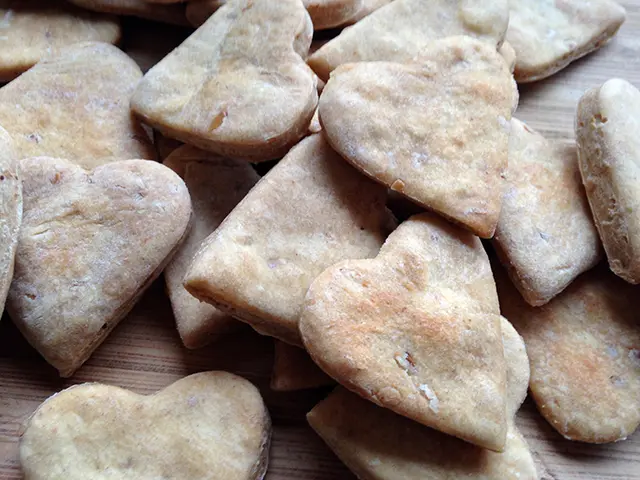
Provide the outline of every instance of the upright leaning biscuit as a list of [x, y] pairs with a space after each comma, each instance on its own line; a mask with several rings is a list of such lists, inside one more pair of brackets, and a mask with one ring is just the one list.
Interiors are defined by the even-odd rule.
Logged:
[[612, 79], [599, 87], [588, 91], [582, 98], [578, 106], [576, 121], [576, 132], [580, 169], [593, 215], [608, 258], [611, 270], [626, 281], [636, 284], [640, 282], [640, 175], [637, 170], [640, 159], [640, 91], [624, 80]]

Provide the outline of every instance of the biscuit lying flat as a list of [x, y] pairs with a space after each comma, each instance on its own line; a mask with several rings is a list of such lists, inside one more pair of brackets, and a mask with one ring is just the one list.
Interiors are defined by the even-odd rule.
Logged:
[[150, 3], [144, 0], [67, 0], [85, 9], [101, 12], [132, 16], [143, 18], [160, 22], [181, 25], [186, 25], [188, 24], [185, 14], [185, 8], [184, 4], [164, 5]]
[[275, 351], [274, 362], [270, 386], [272, 390], [279, 391], [293, 391], [321, 387], [335, 384], [335, 382], [320, 369], [303, 349], [280, 341], [275, 341]]
[[114, 386], [92, 383], [71, 387], [50, 398], [42, 404], [28, 421], [20, 442], [20, 460], [26, 480], [51, 480], [63, 478], [73, 480], [126, 478], [148, 480], [164, 478], [190, 479], [258, 480], [263, 478], [267, 469], [271, 428], [269, 415], [258, 390], [246, 380], [226, 372], [205, 372], [184, 378], [153, 395], [144, 396]]
[[640, 423], [640, 359], [639, 355], [640, 335], [636, 300], [640, 292], [640, 287], [634, 287], [619, 279], [602, 266], [581, 275], [562, 293], [542, 308], [532, 308], [525, 304], [499, 269], [497, 277], [502, 310], [525, 339], [531, 367], [530, 391], [541, 413], [556, 430], [568, 439], [594, 443], [614, 442], [630, 436]]
[[250, 324], [260, 333], [271, 335], [293, 344], [301, 345], [298, 329], [298, 322], [305, 293], [315, 277], [328, 267], [343, 259], [374, 257], [391, 228], [392, 218], [385, 206], [386, 190], [360, 174], [340, 158], [318, 133], [303, 140], [265, 176], [203, 244], [185, 277], [185, 286], [193, 295], [231, 313], [236, 317]]
[[384, 62], [369, 62], [347, 65], [336, 70], [325, 87], [319, 105], [320, 121], [329, 142], [336, 151], [365, 174], [399, 192], [424, 207], [437, 212], [468, 228], [481, 237], [491, 238], [498, 220], [504, 186], [504, 172], [507, 166], [509, 125], [513, 98], [513, 81], [503, 58], [489, 45], [468, 37], [455, 37], [434, 42], [424, 50], [419, 64], [409, 65]]
[[186, 183], [192, 200], [194, 215], [194, 224], [186, 239], [165, 269], [164, 275], [178, 330], [185, 346], [189, 348], [198, 348], [208, 343], [217, 335], [229, 329], [236, 321], [230, 316], [203, 302], [196, 299], [185, 290], [182, 284], [184, 276], [194, 256], [203, 240], [211, 234], [228, 214], [260, 178], [253, 168], [246, 162], [222, 158], [189, 146], [183, 146], [176, 150], [165, 160], [164, 164], [178, 173]]
[[391, 234], [375, 259], [345, 261], [332, 266], [317, 277], [309, 288], [300, 321], [300, 330], [305, 346], [316, 363], [329, 375], [364, 398], [423, 424], [483, 447], [498, 451], [504, 449], [507, 426], [505, 402], [506, 368], [503, 352], [498, 301], [489, 261], [479, 239], [432, 214], [420, 214], [404, 222]]
[[580, 169], [593, 215], [608, 258], [611, 270], [626, 281], [636, 284], [640, 282], [640, 175], [637, 170], [640, 159], [640, 91], [624, 80], [612, 79], [600, 87], [588, 91], [581, 99], [578, 108], [576, 122], [576, 131]]
[[[367, 480], [446, 480], [462, 478], [480, 480], [538, 480], [534, 463], [526, 442], [511, 419], [504, 453], [498, 453], [477, 447], [423, 426], [374, 405], [340, 387], [306, 415], [309, 423], [331, 448], [360, 479]], [[503, 318], [502, 331], [507, 369], [508, 410], [513, 417], [526, 396], [529, 379], [529, 365], [523, 341], [508, 322]]]
[[310, 19], [300, 0], [238, 0], [224, 5], [182, 44], [146, 74], [132, 98], [131, 108], [147, 123], [167, 135], [222, 155], [256, 161], [275, 159], [285, 154], [291, 146], [304, 136], [317, 104], [316, 77], [303, 60], [308, 51], [313, 30]]
[[308, 58], [308, 63], [322, 80], [327, 81], [331, 72], [340, 65], [345, 63], [369, 61], [393, 61], [403, 63], [411, 62], [421, 55], [433, 40], [456, 35], [466, 35], [475, 37], [486, 42], [494, 48], [502, 43], [507, 27], [509, 17], [507, 0], [500, 0], [489, 2], [478, 0], [396, 0], [372, 13], [354, 25], [342, 31], [340, 35], [329, 42]]
[[600, 243], [580, 178], [575, 147], [549, 141], [520, 121], [512, 118], [506, 192], [504, 196], [502, 210], [493, 243], [512, 280], [527, 302], [535, 307], [545, 304], [568, 286], [577, 276], [596, 265], [601, 257]]
[[13, 275], [15, 254], [22, 217], [22, 188], [21, 179], [18, 173], [18, 158], [13, 146], [12, 140], [4, 129], [0, 128], [0, 262], [0, 317], [2, 314], [7, 294]]
[[64, 46], [83, 41], [99, 41], [111, 43], [118, 43], [121, 33], [119, 23], [116, 17], [87, 12], [60, 0], [0, 0], [0, 27], [2, 34], [2, 48], [0, 52], [0, 81], [8, 81], [30, 68], [46, 55]]
[[0, 89], [0, 122], [13, 138], [19, 157], [46, 156], [64, 158], [90, 168], [110, 161], [135, 158], [154, 159], [155, 153], [151, 142], [139, 123], [132, 118], [129, 107], [129, 99], [141, 76], [140, 70], [134, 62], [116, 47], [103, 43], [81, 43], [61, 50], [59, 54], [42, 61], [15, 80]]
[[186, 234], [191, 214], [191, 207], [187, 188], [179, 177], [169, 169], [154, 162], [135, 160], [110, 163], [89, 171], [63, 160], [40, 157], [22, 160], [24, 212], [16, 256], [15, 271], [6, 306], [11, 318], [27, 339], [62, 376], [70, 376], [89, 356], [133, 306], [140, 295], [161, 272], [166, 263]]
[[509, 0], [510, 12], [509, 25], [506, 38], [516, 51], [516, 64], [514, 76], [519, 83], [536, 81], [550, 76], [562, 69], [575, 60], [599, 48], [614, 36], [625, 19], [625, 9], [612, 0], [593, 0], [586, 2], [582, 0], [566, 0], [553, 2], [544, 0]]

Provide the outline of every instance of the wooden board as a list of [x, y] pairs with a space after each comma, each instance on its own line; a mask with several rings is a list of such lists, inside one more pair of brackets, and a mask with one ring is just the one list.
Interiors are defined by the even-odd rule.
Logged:
[[[151, 393], [186, 375], [200, 371], [216, 369], [232, 371], [247, 378], [259, 386], [269, 407], [275, 425], [268, 479], [345, 480], [354, 478], [306, 425], [304, 415], [327, 391], [316, 391], [282, 394], [270, 391], [268, 386], [273, 354], [273, 341], [246, 328], [199, 351], [188, 351], [182, 347], [174, 327], [170, 306], [163, 293], [163, 283], [158, 281], [130, 315], [95, 353], [83, 368], [70, 380], [60, 380], [55, 373], [22, 338], [6, 316], [0, 324], [0, 479], [21, 479], [17, 456], [17, 443], [22, 423], [45, 398], [65, 387], [87, 381], [98, 381], [121, 386], [142, 393]], [[578, 62], [546, 81], [521, 87], [521, 108], [516, 115], [551, 138], [573, 139], [573, 115], [579, 98], [586, 89], [613, 77], [623, 77], [640, 87], [640, 0], [622, 2], [627, 9], [628, 19], [617, 37], [598, 52]], [[566, 441], [547, 425], [529, 400], [519, 414], [519, 422], [540, 464], [541, 478], [548, 480], [603, 480], [640, 479], [640, 433], [618, 444], [595, 446]], [[125, 47], [146, 69], [181, 39], [183, 32], [165, 33], [166, 27], [154, 27], [163, 39], [157, 43], [140, 22], [126, 22]]]

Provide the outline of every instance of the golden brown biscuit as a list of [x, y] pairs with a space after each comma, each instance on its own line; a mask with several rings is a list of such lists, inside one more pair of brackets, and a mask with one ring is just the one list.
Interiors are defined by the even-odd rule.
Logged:
[[274, 362], [270, 385], [271, 389], [277, 391], [293, 391], [327, 386], [335, 384], [334, 380], [324, 373], [311, 359], [304, 349], [276, 340]]
[[148, 72], [140, 83], [131, 101], [131, 107], [144, 121], [166, 135], [225, 156], [258, 161], [280, 158], [305, 134], [317, 104], [316, 77], [303, 60], [308, 51], [313, 31], [310, 19], [300, 0], [239, 0], [224, 5], [203, 25], [183, 43]]
[[342, 66], [333, 73], [323, 92], [319, 105], [320, 122], [331, 146], [359, 170], [424, 207], [434, 211], [468, 228], [483, 238], [491, 238], [498, 220], [504, 187], [504, 172], [507, 166], [509, 123], [512, 108], [513, 80], [502, 58], [491, 46], [470, 37], [454, 37], [434, 42], [423, 51], [419, 64], [406, 65], [386, 62], [366, 62]]
[[300, 330], [304, 343], [312, 358], [323, 370], [340, 383], [364, 398], [423, 424], [483, 447], [498, 451], [503, 451], [507, 431], [506, 398], [506, 367], [503, 353], [498, 300], [489, 262], [481, 242], [478, 238], [433, 214], [420, 214], [404, 222], [389, 237], [375, 259], [343, 261], [327, 269], [314, 280], [307, 293], [300, 321]]
[[2, 49], [0, 49], [0, 81], [9, 81], [30, 68], [43, 58], [62, 47], [84, 41], [99, 41], [111, 43], [117, 43], [122, 35], [117, 17], [87, 12], [60, 0], [0, 0], [0, 28], [2, 35]]
[[133, 158], [154, 159], [155, 153], [150, 139], [139, 123], [132, 118], [129, 107], [129, 100], [141, 76], [140, 70], [130, 58], [114, 46], [103, 43], [80, 43], [63, 49], [56, 55], [42, 61], [15, 80], [0, 89], [0, 122], [13, 138], [19, 158], [42, 156], [63, 158], [89, 168], [116, 160], [124, 160]]
[[[504, 453], [498, 453], [483, 449], [418, 424], [364, 400], [339, 386], [330, 396], [315, 407], [306, 417], [315, 430], [358, 477], [364, 480], [448, 480], [461, 478], [479, 480], [538, 480], [534, 462], [526, 442], [511, 418]], [[524, 342], [504, 317], [501, 324], [507, 371], [507, 385], [510, 415], [514, 416], [526, 396], [529, 379], [529, 367]]]
[[0, 126], [0, 254], [0, 317], [3, 313], [6, 298], [13, 275], [15, 254], [18, 240], [23, 210], [21, 177], [19, 173], [19, 164], [17, 155], [14, 148], [12, 139], [4, 129]]
[[229, 213], [244, 197], [260, 178], [247, 162], [223, 158], [190, 146], [184, 146], [175, 150], [163, 163], [180, 175], [188, 188], [192, 203], [194, 215], [194, 223], [187, 237], [165, 269], [164, 275], [176, 322], [178, 331], [186, 348], [198, 348], [207, 344], [220, 334], [230, 329], [237, 322], [231, 316], [218, 310], [205, 302], [201, 302], [188, 293], [183, 286], [183, 279], [200, 245], [220, 224]]
[[51, 397], [42, 404], [28, 421], [20, 442], [20, 461], [26, 480], [51, 480], [63, 478], [73, 480], [127, 478], [140, 480], [165, 478], [180, 479], [214, 479], [258, 480], [263, 478], [267, 469], [271, 428], [269, 415], [258, 390], [245, 379], [226, 372], [204, 372], [185, 377], [151, 396], [140, 395], [118, 387], [94, 383], [87, 383], [69, 388]]
[[345, 63], [369, 61], [390, 61], [404, 63], [414, 62], [423, 52], [433, 40], [456, 35], [467, 35], [475, 37], [494, 47], [501, 45], [506, 31], [509, 17], [507, 0], [497, 0], [490, 2], [479, 0], [396, 0], [380, 8], [353, 26], [346, 29], [308, 58], [308, 63], [322, 80], [327, 81], [330, 73], [340, 65]]
[[139, 17], [160, 22], [179, 25], [188, 25], [185, 13], [185, 7], [183, 3], [179, 3], [174, 5], [162, 5], [150, 3], [145, 0], [67, 0], [85, 9], [102, 12]]
[[496, 271], [502, 310], [524, 338], [531, 366], [530, 391], [541, 413], [550, 424], [567, 439], [593, 443], [603, 443], [621, 440], [632, 434], [640, 423], [640, 329], [638, 325], [638, 309], [635, 300], [640, 293], [640, 289], [620, 280], [603, 267], [598, 267], [580, 276], [563, 292], [543, 307], [535, 308], [528, 306], [506, 278], [499, 266]]
[[497, 252], [510, 277], [526, 301], [533, 306], [543, 305], [561, 292], [580, 274], [596, 265], [602, 257], [600, 243], [579, 174], [575, 146], [548, 140], [517, 119], [512, 119], [511, 127], [507, 184], [500, 217], [493, 242]]
[[625, 9], [612, 0], [591, 0], [587, 2], [580, 0], [547, 1], [539, 0], [509, 0], [510, 16], [506, 38], [516, 51], [515, 79], [520, 83], [537, 81], [550, 76], [562, 69], [575, 60], [597, 49], [614, 36], [625, 19]]
[[638, 174], [638, 162], [640, 154], [640, 91], [624, 80], [612, 79], [597, 88], [588, 91], [581, 99], [577, 109], [576, 132], [580, 169], [595, 222], [606, 251], [611, 270], [626, 281], [636, 284], [640, 283], [640, 186]]
[[386, 190], [360, 174], [346, 163], [328, 146], [320, 133], [304, 139], [262, 179], [229, 215], [216, 231], [204, 242], [185, 277], [185, 286], [193, 295], [216, 306], [253, 326], [258, 332], [276, 337], [289, 343], [301, 345], [298, 322], [305, 294], [313, 279], [326, 268], [343, 259], [374, 257], [391, 228], [392, 218], [385, 206]]
[[24, 212], [16, 256], [14, 277], [8, 295], [6, 308], [14, 322], [34, 348], [65, 377], [72, 375], [130, 310], [143, 292], [160, 273], [186, 234], [191, 214], [191, 205], [187, 189], [182, 180], [171, 170], [154, 162], [135, 160], [110, 163], [89, 171], [64, 160], [44, 157], [22, 159]]

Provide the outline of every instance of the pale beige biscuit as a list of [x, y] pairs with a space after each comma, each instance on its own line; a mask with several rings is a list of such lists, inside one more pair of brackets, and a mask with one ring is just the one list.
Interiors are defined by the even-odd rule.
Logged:
[[576, 132], [580, 169], [595, 222], [606, 251], [611, 270], [629, 283], [640, 284], [640, 177], [638, 173], [638, 166], [640, 159], [640, 91], [624, 80], [612, 79], [597, 88], [588, 91], [579, 102], [576, 120]]
[[[315, 430], [358, 477], [364, 480], [448, 480], [461, 478], [480, 480], [538, 480], [534, 462], [526, 442], [511, 418], [504, 453], [498, 453], [483, 449], [418, 424], [374, 405], [340, 387], [306, 415], [309, 423]], [[510, 415], [514, 416], [526, 396], [529, 380], [529, 367], [524, 342], [507, 320], [502, 318], [502, 333], [507, 371], [508, 406]]]
[[491, 45], [494, 49], [502, 43], [506, 31], [509, 18], [507, 0], [499, 0], [488, 2], [481, 0], [396, 0], [380, 8], [352, 26], [345, 29], [337, 36], [309, 57], [308, 63], [322, 80], [328, 81], [330, 72], [343, 63], [370, 61], [393, 61], [403, 63], [410, 63], [420, 56], [433, 40], [456, 35], [467, 35], [475, 37]]
[[258, 332], [276, 337], [289, 343], [301, 345], [298, 323], [305, 294], [313, 279], [325, 269], [342, 259], [374, 257], [393, 226], [391, 215], [385, 207], [386, 190], [360, 174], [340, 158], [327, 144], [320, 133], [303, 140], [263, 178], [229, 215], [220, 226], [203, 244], [185, 277], [185, 286], [193, 295], [231, 313], [236, 317], [252, 325]]
[[183, 3], [163, 5], [150, 3], [145, 0], [67, 0], [83, 8], [90, 10], [121, 15], [134, 16], [165, 23], [180, 25], [188, 25], [185, 13], [185, 6]]
[[493, 242], [497, 252], [510, 277], [526, 301], [533, 306], [543, 305], [561, 292], [579, 275], [599, 263], [602, 256], [600, 243], [580, 177], [575, 145], [549, 141], [525, 124], [514, 118], [511, 122], [511, 127], [507, 184], [500, 217]]
[[403, 194], [421, 206], [437, 212], [468, 228], [481, 237], [491, 238], [498, 220], [504, 187], [504, 175], [507, 165], [509, 126], [513, 97], [513, 81], [505, 63], [494, 47], [469, 37], [454, 37], [434, 42], [423, 51], [419, 64], [404, 64], [384, 62], [366, 62], [342, 66], [333, 73], [322, 94], [319, 105], [320, 121], [329, 143], [347, 160], [370, 177]]
[[613, 0], [593, 0], [589, 1], [577, 0], [548, 1], [544, 0], [509, 0], [510, 16], [506, 39], [515, 48], [516, 55], [515, 78], [520, 83], [536, 81], [550, 76], [562, 69], [575, 60], [599, 48], [614, 36], [625, 19], [625, 9]]
[[154, 159], [155, 153], [148, 135], [130, 113], [129, 100], [141, 76], [140, 69], [129, 57], [111, 44], [89, 42], [78, 44], [62, 49], [59, 54], [45, 59], [13, 81], [0, 89], [0, 122], [13, 138], [19, 157], [46, 156], [63, 158], [89, 168], [116, 160], [122, 160], [135, 158]]
[[322, 127], [319, 120], [318, 110], [317, 108], [313, 116], [309, 125], [308, 130], [309, 134], [313, 134], [318, 133], [322, 130]]
[[361, 8], [357, 12], [350, 20], [349, 23], [356, 23], [380, 8], [392, 2], [394, 0], [363, 0]]
[[546, 305], [538, 308], [528, 306], [513, 287], [499, 267], [495, 269], [503, 314], [508, 317], [524, 338], [531, 366], [530, 390], [539, 410], [548, 422], [567, 439], [593, 443], [603, 443], [621, 440], [632, 434], [640, 423], [640, 332], [638, 326], [638, 308], [636, 302], [640, 289], [619, 279], [602, 266], [581, 275], [563, 292]]
[[24, 208], [23, 219], [16, 255], [14, 278], [9, 291], [6, 307], [13, 321], [35, 349], [64, 376], [72, 375], [130, 310], [143, 292], [160, 273], [186, 234], [191, 215], [191, 205], [186, 185], [172, 170], [157, 163], [143, 160], [133, 160], [110, 163], [89, 171], [64, 160], [45, 157], [22, 159]]
[[0, 126], [0, 252], [0, 317], [3, 313], [6, 298], [13, 275], [15, 254], [22, 220], [23, 206], [21, 177], [19, 173], [19, 163], [17, 154], [14, 148], [12, 139], [4, 129]]
[[200, 150], [191, 146], [183, 146], [176, 150], [165, 160], [164, 164], [178, 173], [185, 182], [191, 198], [194, 215], [193, 225], [187, 237], [165, 269], [164, 275], [179, 334], [185, 346], [189, 348], [199, 348], [213, 340], [216, 336], [229, 330], [237, 322], [231, 316], [218, 310], [205, 302], [201, 302], [188, 293], [182, 285], [183, 279], [199, 246], [220, 224], [229, 213], [246, 195], [260, 177], [247, 162], [223, 158]]
[[87, 12], [61, 0], [0, 0], [0, 28], [2, 47], [0, 51], [0, 81], [9, 81], [30, 68], [43, 58], [62, 47], [82, 41], [99, 41], [117, 44], [121, 35], [120, 25], [117, 17]]
[[327, 269], [314, 280], [307, 293], [300, 321], [300, 330], [304, 343], [312, 358], [323, 370], [340, 383], [364, 398], [423, 424], [483, 447], [500, 452], [504, 448], [507, 429], [506, 398], [506, 367], [503, 352], [498, 300], [489, 262], [480, 239], [433, 214], [420, 214], [404, 222], [389, 237], [375, 259], [343, 261]]
[[500, 47], [498, 51], [503, 58], [506, 63], [507, 63], [509, 70], [513, 73], [515, 69], [516, 61], [517, 60], [516, 53], [512, 45], [506, 40]]
[[269, 414], [258, 390], [245, 379], [226, 372], [204, 372], [185, 377], [153, 395], [145, 396], [118, 387], [95, 383], [87, 383], [66, 389], [45, 401], [30, 418], [20, 440], [20, 461], [26, 480], [51, 480], [64, 478], [71, 480], [104, 480], [118, 478], [148, 480], [164, 478], [181, 479], [212, 479], [261, 480], [267, 471], [271, 430]]
[[327, 386], [335, 384], [334, 380], [324, 373], [311, 359], [304, 349], [275, 340], [275, 350], [274, 361], [270, 384], [271, 389], [277, 391], [293, 391]]
[[147, 123], [166, 135], [225, 156], [258, 161], [274, 159], [282, 156], [305, 134], [317, 104], [316, 77], [304, 62], [310, 44], [313, 31], [310, 19], [300, 0], [238, 0], [222, 6], [189, 38], [148, 72], [138, 86], [131, 103], [132, 110]]

